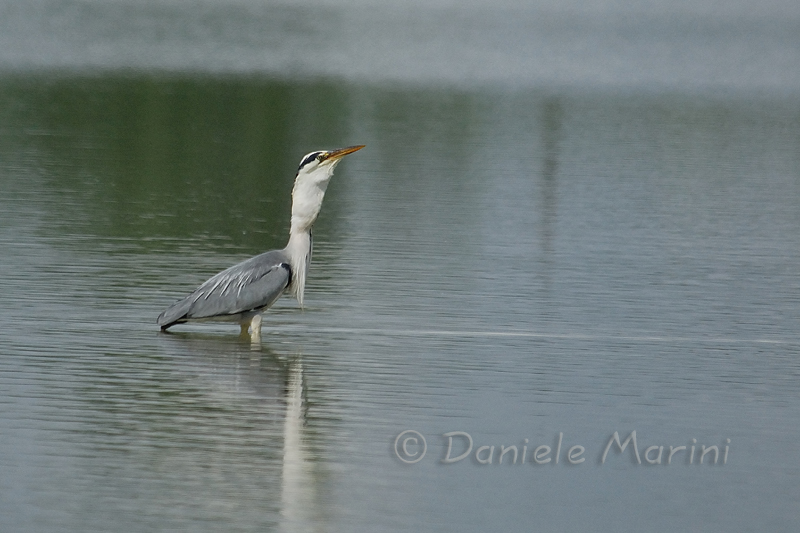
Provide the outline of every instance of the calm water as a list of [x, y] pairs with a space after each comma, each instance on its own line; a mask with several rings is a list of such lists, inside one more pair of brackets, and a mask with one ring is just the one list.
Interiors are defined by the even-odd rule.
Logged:
[[[800, 273], [800, 92], [796, 17], [778, 2], [756, 18], [740, 3], [715, 19], [700, 5], [672, 16], [643, 6], [627, 20], [602, 11], [599, 26], [580, 30], [593, 13], [558, 11], [552, 16], [574, 36], [542, 34], [537, 12], [508, 6], [486, 19], [483, 7], [406, 10], [403, 30], [388, 31], [399, 10], [345, 10], [300, 3], [269, 8], [246, 2], [176, 2], [51, 2], [0, 2], [8, 30], [1, 33], [0, 127], [0, 531], [580, 531], [601, 528], [618, 531], [793, 531], [800, 520]], [[182, 326], [162, 335], [155, 324], [157, 313], [212, 274], [242, 258], [286, 244], [293, 173], [301, 156], [312, 149], [367, 143], [338, 167], [318, 221], [305, 310], [286, 298], [266, 315], [263, 342], [253, 345], [231, 325]], [[574, 60], [522, 62], [516, 75], [507, 67], [542, 43]], [[420, 47], [442, 41], [425, 60], [400, 62], [395, 42]], [[635, 430], [640, 464], [631, 450], [605, 449], [616, 431], [622, 442]], [[336, 74], [322, 66], [344, 64], [340, 50], [358, 50], [363, 59]], [[759, 63], [730, 51], [730, 44], [767, 53]], [[533, 28], [518, 50], [505, 27]], [[447, 465], [448, 432], [455, 432], [450, 459], [474, 443], [467, 458]], [[354, 14], [384, 25], [356, 32]], [[331, 27], [312, 24], [319, 13], [339, 21]], [[610, 68], [581, 69], [598, 55]], [[480, 49], [508, 59], [488, 63]]]

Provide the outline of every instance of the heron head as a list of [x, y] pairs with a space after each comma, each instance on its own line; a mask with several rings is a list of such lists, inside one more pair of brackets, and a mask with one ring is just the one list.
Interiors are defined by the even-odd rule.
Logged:
[[293, 191], [292, 225], [304, 228], [310, 228], [319, 213], [323, 197], [335, 167], [342, 157], [361, 149], [365, 145], [357, 145], [336, 150], [312, 152], [303, 157], [299, 166]]
[[335, 167], [343, 156], [347, 155], [361, 149], [365, 145], [357, 145], [336, 150], [328, 151], [314, 151], [304, 156], [301, 161], [298, 169], [297, 178], [308, 176], [312, 176], [318, 179], [329, 180]]

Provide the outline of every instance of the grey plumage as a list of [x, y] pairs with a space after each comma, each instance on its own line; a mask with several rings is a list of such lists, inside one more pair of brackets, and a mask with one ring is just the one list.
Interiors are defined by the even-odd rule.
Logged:
[[254, 257], [237, 264], [217, 274], [202, 284], [189, 295], [171, 306], [159, 315], [157, 322], [162, 329], [191, 320], [210, 319], [240, 321], [271, 306], [291, 284], [292, 275], [289, 257], [284, 250], [273, 250]]

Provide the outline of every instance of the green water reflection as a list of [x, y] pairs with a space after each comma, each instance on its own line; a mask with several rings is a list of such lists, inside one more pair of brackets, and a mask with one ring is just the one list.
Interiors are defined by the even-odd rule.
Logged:
[[312, 148], [334, 146], [347, 142], [348, 103], [340, 87], [324, 83], [301, 85], [254, 80], [160, 79], [145, 77], [90, 77], [86, 78], [18, 79], [0, 81], [0, 104], [3, 135], [0, 139], [0, 152], [7, 164], [22, 153], [35, 154], [37, 166], [45, 179], [42, 185], [61, 198], [57, 203], [64, 209], [81, 209], [80, 213], [55, 213], [49, 224], [81, 222], [82, 227], [99, 236], [143, 238], [201, 236], [224, 237], [236, 246], [259, 248], [282, 240], [287, 230], [292, 181], [299, 158]]

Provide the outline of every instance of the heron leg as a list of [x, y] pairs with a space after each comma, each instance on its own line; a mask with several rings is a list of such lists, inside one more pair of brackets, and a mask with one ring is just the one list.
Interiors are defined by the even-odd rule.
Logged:
[[261, 340], [262, 318], [260, 314], [256, 314], [251, 320], [250, 325], [250, 333], [251, 341], [257, 342]]

